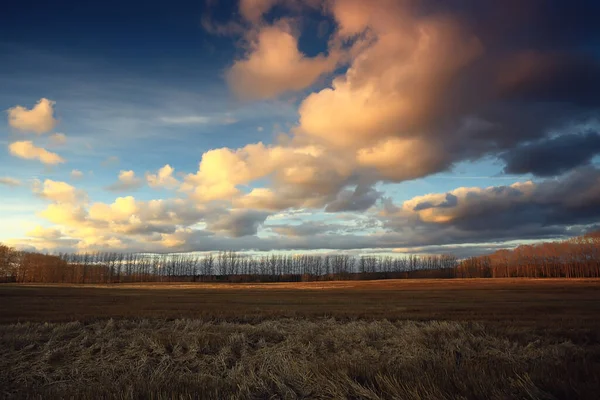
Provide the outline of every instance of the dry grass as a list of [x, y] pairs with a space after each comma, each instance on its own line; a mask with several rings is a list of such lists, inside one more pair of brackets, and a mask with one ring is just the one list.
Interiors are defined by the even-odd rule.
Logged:
[[342, 399], [596, 399], [600, 386], [600, 348], [597, 344], [585, 346], [528, 333], [509, 336], [481, 324], [456, 322], [366, 321], [341, 322], [333, 319], [313, 320], [279, 319], [252, 324], [190, 320], [110, 320], [84, 324], [77, 322], [53, 324], [27, 323], [0, 326], [0, 366], [1, 396], [8, 397], [54, 398], [125, 398], [290, 399]]
[[143, 284], [108, 286], [40, 286], [0, 285], [0, 349], [0, 398], [126, 398], [289, 399], [303, 398], [340, 399], [597, 399], [600, 385], [600, 280], [518, 280], [438, 280], [237, 285], [225, 284]]

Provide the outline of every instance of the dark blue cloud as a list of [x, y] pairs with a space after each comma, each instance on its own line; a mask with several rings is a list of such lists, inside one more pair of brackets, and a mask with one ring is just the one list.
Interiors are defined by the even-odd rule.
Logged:
[[337, 198], [326, 206], [325, 211], [328, 212], [355, 211], [363, 211], [373, 206], [382, 195], [383, 193], [370, 186], [362, 184], [356, 186], [355, 190], [345, 190], [339, 193]]
[[600, 132], [587, 132], [576, 134], [569, 134], [541, 140], [521, 145], [510, 151], [503, 153], [500, 157], [506, 162], [505, 173], [514, 174], [525, 174], [529, 173], [539, 176], [552, 176], [561, 174], [576, 167], [589, 164], [594, 156], [600, 153]]
[[454, 195], [450, 193], [446, 193], [445, 199], [446, 200], [438, 204], [434, 204], [428, 201], [419, 203], [412, 209], [415, 211], [419, 211], [432, 208], [451, 208], [457, 206], [458, 202], [458, 198]]

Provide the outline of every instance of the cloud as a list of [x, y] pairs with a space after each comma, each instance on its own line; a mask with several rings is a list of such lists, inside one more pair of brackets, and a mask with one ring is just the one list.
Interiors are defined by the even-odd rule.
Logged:
[[143, 184], [143, 180], [135, 176], [135, 172], [131, 170], [121, 170], [118, 176], [118, 181], [106, 187], [107, 190], [112, 191], [117, 191], [134, 190], [140, 188]]
[[210, 124], [223, 125], [228, 125], [238, 122], [235, 118], [226, 115], [222, 116], [213, 116], [191, 115], [185, 116], [177, 116], [161, 117], [160, 121], [166, 124], [175, 125], [206, 125]]
[[51, 239], [32, 237], [21, 239], [11, 239], [7, 241], [7, 244], [16, 248], [22, 251], [35, 251], [45, 253], [65, 253], [74, 251], [76, 248], [77, 240], [62, 237], [57, 239]]
[[208, 117], [204, 116], [182, 116], [178, 117], [160, 117], [160, 121], [169, 124], [177, 124], [175, 125], [181, 124], [186, 125], [203, 124], [207, 124], [212, 120]]
[[393, 249], [391, 253], [400, 254], [404, 254], [408, 255], [412, 254], [425, 255], [442, 255], [451, 254], [459, 259], [490, 254], [498, 250], [505, 249], [510, 249], [518, 246], [521, 243], [515, 243], [511, 241], [504, 241], [500, 242], [467, 243], [461, 244], [419, 246]]
[[22, 158], [27, 159], [36, 159], [40, 161], [45, 164], [54, 165], [66, 162], [63, 158], [57, 154], [49, 151], [43, 148], [37, 147], [30, 141], [17, 141], [19, 142], [14, 142], [9, 145], [9, 150], [12, 155]]
[[30, 237], [42, 239], [53, 240], [59, 239], [63, 236], [61, 231], [59, 229], [51, 228], [45, 228], [38, 225], [32, 230], [26, 233], [27, 236]]
[[226, 148], [211, 150], [203, 154], [197, 174], [187, 174], [182, 190], [193, 191], [193, 196], [198, 200], [203, 202], [215, 200], [223, 200], [230, 199], [239, 194], [238, 186], [267, 175], [273, 171], [278, 158], [275, 151], [271, 151], [261, 143], [254, 145], [249, 145], [237, 150], [233, 150]]
[[244, 19], [254, 25], [260, 24], [263, 16], [264, 16], [276, 5], [283, 5], [288, 9], [298, 13], [307, 8], [317, 9], [323, 6], [324, 0], [240, 0], [239, 5], [239, 12]]
[[[405, 252], [429, 246], [473, 246], [477, 243], [501, 243], [514, 240], [556, 238], [575, 235], [587, 231], [589, 222], [600, 218], [600, 171], [587, 166], [557, 180], [551, 179], [538, 182], [519, 182], [512, 185], [483, 188], [463, 187], [444, 193], [436, 193], [415, 197], [396, 206], [388, 203], [383, 206], [379, 215], [371, 214], [360, 218], [355, 215], [326, 214], [333, 219], [311, 220], [313, 214], [299, 215], [288, 223], [265, 224], [270, 212], [247, 209], [205, 208], [185, 199], [140, 201], [130, 196], [118, 198], [111, 204], [99, 202], [88, 205], [82, 198], [77, 202], [61, 202], [63, 194], [71, 191], [52, 190], [54, 201], [39, 215], [57, 226], [63, 235], [75, 240], [73, 247], [79, 250], [111, 249], [121, 251], [150, 251], [157, 252], [223, 250], [288, 250], [336, 249], [340, 251], [355, 249], [401, 249]], [[64, 241], [56, 240], [56, 246], [65, 246]], [[461, 254], [479, 251], [466, 249]], [[267, 235], [257, 235], [262, 228]], [[49, 246], [47, 239], [42, 246]]]
[[415, 205], [412, 211], [418, 211], [430, 209], [435, 208], [450, 208], [458, 206], [458, 197], [450, 193], [445, 193], [445, 200], [435, 204], [430, 201], [424, 201]]
[[[195, 200], [202, 203], [218, 200], [226, 200], [247, 207], [254, 205], [259, 209], [277, 209], [281, 207], [321, 207], [335, 199], [336, 195], [351, 177], [352, 170], [347, 161], [341, 156], [324, 153], [322, 149], [312, 146], [268, 146], [258, 143], [234, 150], [225, 148], [208, 151], [203, 155], [197, 174], [187, 174], [181, 189], [190, 193]], [[244, 196], [240, 188], [257, 179], [267, 179], [272, 183], [273, 189], [257, 188]]]
[[146, 173], [146, 179], [149, 186], [153, 188], [169, 188], [171, 189], [177, 187], [180, 183], [177, 179], [173, 177], [174, 168], [167, 164], [158, 170], [159, 171], [155, 174]]
[[[594, 50], [600, 36], [594, 13], [599, 5], [511, 0], [486, 4], [472, 0], [429, 1], [345, 0], [315, 1], [307, 15], [300, 0], [255, 1], [240, 2], [240, 17], [224, 25], [208, 24], [215, 32], [241, 35], [245, 53], [225, 72], [229, 85], [239, 97], [264, 99], [314, 87], [313, 93], [289, 102], [299, 103], [297, 124], [268, 144], [256, 143], [234, 148], [216, 148], [203, 153], [196, 172], [186, 175], [176, 195], [182, 198], [144, 202], [131, 197], [120, 197], [111, 202], [53, 202], [40, 214], [74, 240], [77, 249], [123, 249], [149, 251], [332, 249], [397, 249], [401, 251], [436, 251], [468, 244], [474, 253], [479, 242], [492, 246], [516, 239], [554, 238], [577, 235], [599, 221], [599, 174], [590, 161], [597, 152], [597, 135], [584, 129], [600, 120], [598, 85], [600, 67]], [[485, 188], [467, 187], [420, 196], [395, 204], [376, 189], [379, 182], [404, 182], [449, 169], [457, 163], [484, 158], [506, 163], [506, 173], [531, 173], [548, 179]], [[216, 124], [222, 116], [183, 114], [164, 116], [164, 124]], [[306, 45], [303, 29], [316, 26], [312, 18], [332, 23], [319, 48]], [[145, 176], [150, 186], [176, 186], [170, 164]], [[310, 214], [272, 226], [266, 218], [277, 211], [288, 216], [300, 208]], [[374, 222], [345, 228], [347, 210], [357, 220], [360, 211]], [[316, 221], [319, 212], [334, 221]]]
[[56, 133], [52, 135], [51, 134], [50, 139], [51, 143], [55, 145], [63, 145], [66, 143], [67, 139], [66, 135], [62, 133]]
[[325, 211], [330, 212], [353, 211], [362, 211], [366, 210], [374, 205], [378, 199], [380, 199], [383, 193], [378, 191], [371, 187], [366, 185], [362, 185], [358, 184], [354, 190], [345, 190], [340, 192], [335, 200], [331, 202], [326, 206]]
[[375, 1], [363, 4], [355, 1], [335, 1], [332, 11], [339, 25], [339, 35], [343, 38], [368, 31], [374, 37], [353, 60], [346, 74], [334, 79], [331, 87], [309, 95], [300, 106], [300, 132], [321, 139], [335, 146], [354, 147], [374, 144], [393, 137], [408, 138], [417, 134], [427, 134], [425, 130], [438, 109], [438, 103], [446, 87], [459, 73], [482, 54], [484, 48], [477, 37], [465, 30], [453, 19], [441, 17], [418, 17], [409, 14], [408, 10], [397, 5], [391, 6], [389, 1]]
[[8, 177], [0, 177], [0, 185], [5, 185], [11, 187], [16, 187], [21, 185], [21, 184], [20, 180], [14, 178]]
[[85, 174], [81, 171], [77, 169], [73, 169], [70, 174], [72, 179], [81, 179], [84, 175]]
[[277, 0], [240, 0], [239, 7], [240, 14], [246, 19], [252, 22], [259, 22], [260, 18], [274, 5], [279, 1]]
[[88, 226], [104, 232], [110, 232], [114, 234], [129, 235], [147, 235], [169, 233], [175, 232], [181, 226], [188, 226], [197, 223], [204, 215], [204, 211], [181, 199], [140, 201], [131, 196], [117, 198], [112, 204], [108, 204], [100, 202], [93, 203], [90, 207], [86, 218]]
[[477, 242], [485, 239], [492, 240], [522, 239], [529, 236], [542, 239], [545, 235], [567, 235], [570, 228], [588, 224], [600, 218], [600, 170], [592, 167], [585, 167], [573, 171], [556, 179], [550, 179], [537, 182], [520, 182], [506, 186], [494, 186], [486, 188], [470, 187], [461, 187], [446, 193], [436, 193], [419, 196], [406, 201], [400, 206], [384, 206], [383, 214], [387, 228], [399, 232], [419, 232], [421, 245], [430, 244]]
[[36, 179], [33, 185], [33, 192], [37, 195], [48, 200], [58, 203], [76, 203], [86, 198], [85, 191], [79, 190], [65, 182], [57, 181], [47, 179], [42, 183]]
[[284, 21], [280, 21], [275, 25], [261, 28], [250, 42], [250, 49], [245, 58], [236, 61], [227, 72], [226, 76], [229, 86], [240, 98], [249, 99], [263, 99], [272, 98], [286, 92], [301, 90], [315, 83], [319, 77], [334, 70], [339, 60], [339, 55], [334, 50], [328, 55], [318, 55], [314, 57], [307, 57], [298, 50], [298, 39], [294, 34], [290, 25]]
[[255, 188], [248, 193], [240, 197], [233, 199], [232, 203], [235, 207], [242, 208], [256, 209], [276, 211], [293, 207], [299, 205], [299, 201], [293, 198], [287, 197], [280, 192], [276, 192], [267, 188]]
[[[73, 192], [80, 192], [73, 188], [55, 183], [45, 186], [45, 197], [54, 202], [38, 215], [58, 226], [63, 236], [70, 237], [72, 250], [112, 249], [121, 251], [145, 249], [149, 251], [163, 251], [174, 246], [174, 240], [168, 238], [197, 223], [206, 215], [206, 211], [185, 200], [179, 199], [139, 201], [131, 196], [117, 198], [110, 204], [99, 202], [88, 204], [86, 196], [73, 196]], [[51, 248], [51, 243], [47, 240], [43, 242], [24, 241], [30, 245]], [[66, 246], [63, 239], [55, 241], [55, 246]], [[212, 214], [223, 211], [215, 210]], [[203, 235], [210, 235], [209, 231]]]
[[369, 171], [373, 171], [379, 179], [399, 182], [425, 176], [448, 168], [452, 162], [451, 153], [444, 149], [444, 144], [442, 140], [436, 143], [420, 138], [389, 138], [374, 145], [361, 148], [356, 152], [356, 161], [359, 166]]
[[600, 63], [595, 57], [563, 51], [556, 51], [526, 50], [514, 54], [504, 65], [498, 76], [498, 84], [502, 95], [512, 98], [571, 102], [580, 105], [600, 105], [596, 95], [600, 89], [600, 78], [598, 74]]
[[38, 213], [39, 216], [59, 226], [62, 226], [66, 228], [72, 228], [82, 226], [85, 222], [87, 216], [87, 212], [84, 205], [68, 203], [52, 203], [43, 210]]
[[[343, 210], [351, 204], [341, 205], [339, 197], [349, 196], [350, 191], [360, 181], [362, 185], [371, 186], [379, 180], [401, 181], [420, 177], [448, 168], [458, 157], [453, 150], [454, 144], [437, 130], [428, 133], [430, 121], [435, 118], [439, 100], [448, 84], [483, 52], [479, 39], [448, 17], [416, 17], [400, 6], [386, 7], [389, 2], [377, 1], [366, 5], [359, 2], [336, 2], [331, 9], [338, 24], [337, 36], [330, 42], [330, 59], [335, 59], [332, 68], [341, 60], [339, 51], [344, 41], [356, 40], [347, 51], [351, 58], [350, 66], [346, 73], [334, 79], [331, 87], [309, 95], [301, 104], [299, 126], [293, 130], [290, 142], [274, 146], [250, 145], [238, 150], [222, 149], [206, 152], [200, 167], [207, 167], [211, 164], [236, 165], [244, 170], [229, 173], [233, 180], [222, 175], [231, 168], [217, 167], [214, 174], [200, 172], [187, 180], [188, 186], [196, 186], [197, 200], [228, 199], [238, 205], [251, 206], [261, 209], [278, 209], [295, 206], [328, 207], [329, 210]], [[238, 61], [229, 72], [230, 76], [239, 68], [249, 84], [257, 86], [248, 90], [258, 97], [271, 97], [290, 89], [287, 85], [301, 83], [296, 90], [311, 84], [323, 72], [319, 72], [306, 81], [292, 78], [297, 73], [307, 74], [312, 69], [300, 62], [296, 36], [285, 21], [278, 21], [272, 26], [260, 26], [252, 43], [252, 48], [246, 60]], [[266, 177], [271, 181], [271, 187], [258, 189], [240, 197], [239, 186]], [[256, 70], [268, 76], [268, 83], [256, 76], [245, 75], [256, 64]], [[229, 162], [215, 162], [216, 153], [234, 155]], [[312, 148], [320, 150], [300, 157], [297, 149]], [[251, 146], [256, 146], [258, 156], [244, 155]], [[210, 180], [207, 176], [214, 176], [214, 185], [199, 184]], [[373, 200], [368, 196], [362, 199], [368, 204]], [[233, 84], [231, 89], [238, 90], [242, 86]], [[363, 207], [363, 203], [357, 202], [352, 207]], [[290, 50], [281, 52], [280, 46]]]
[[240, 237], [244, 236], [255, 235], [258, 229], [264, 222], [269, 215], [269, 213], [263, 211], [249, 210], [238, 210], [234, 209], [224, 214], [219, 215], [214, 219], [210, 217], [207, 222], [207, 226], [210, 231], [224, 234], [231, 237]]
[[352, 226], [340, 223], [332, 223], [328, 221], [306, 221], [299, 224], [271, 224], [264, 226], [267, 228], [283, 236], [296, 237], [305, 237], [317, 235], [334, 235], [355, 233], [359, 233], [364, 227], [360, 225]]
[[8, 116], [8, 121], [10, 126], [18, 130], [26, 132], [33, 132], [37, 134], [42, 134], [53, 129], [58, 122], [54, 117], [54, 102], [45, 98], [41, 98], [35, 106], [30, 110], [22, 106], [18, 105], [7, 110]]
[[[299, 124], [277, 145], [265, 147], [260, 163], [243, 163], [245, 170], [239, 179], [219, 179], [219, 185], [197, 188], [201, 193], [220, 192], [219, 198], [233, 201], [236, 205], [265, 209], [306, 206], [336, 208], [335, 199], [350, 192], [358, 182], [371, 187], [378, 182], [402, 182], [449, 169], [457, 162], [489, 156], [502, 158], [529, 142], [546, 141], [569, 125], [583, 124], [599, 116], [591, 101], [584, 100], [583, 83], [571, 98], [565, 90], [550, 87], [563, 71], [569, 70], [568, 76], [594, 77], [600, 69], [593, 60], [561, 42], [536, 37], [531, 43], [543, 49], [532, 52], [527, 46], [504, 36], [496, 20], [515, 22], [517, 31], [528, 32], [532, 24], [546, 32], [546, 21], [553, 19], [550, 8], [542, 7], [543, 20], [532, 19], [535, 13], [526, 6], [519, 15], [495, 5], [491, 15], [472, 5], [425, 2], [412, 5], [388, 0], [361, 1], [331, 0], [323, 10], [333, 18], [337, 26], [328, 43], [330, 58], [337, 58], [337, 64], [349, 62], [348, 68], [333, 79], [330, 85], [307, 96], [299, 106]], [[252, 60], [270, 60], [281, 42], [291, 43], [292, 54], [303, 56], [296, 49], [298, 35], [284, 19], [269, 25], [261, 18], [275, 3], [267, 1], [245, 17], [253, 22], [247, 33], [252, 46], [246, 60], [237, 61], [230, 73], [238, 66], [249, 66]], [[276, 59], [276, 73], [268, 72], [270, 78], [295, 74], [297, 62], [286, 64], [284, 56]], [[258, 97], [280, 94], [280, 85], [270, 92], [269, 86], [255, 76], [247, 81], [257, 85]], [[239, 189], [254, 179], [269, 179], [269, 187], [257, 188], [242, 196]], [[320, 154], [302, 159], [293, 154], [297, 148], [320, 148]], [[564, 172], [559, 156], [554, 167], [545, 170], [559, 173]], [[244, 149], [218, 149], [222, 153], [231, 152], [237, 158]], [[276, 160], [270, 157], [274, 153], [288, 155]], [[289, 2], [281, 1], [280, 6], [295, 8]], [[274, 39], [261, 41], [261, 34]], [[547, 31], [549, 37], [562, 37]], [[530, 86], [525, 93], [518, 90]]]
[[545, 138], [540, 140], [519, 145], [515, 148], [500, 155], [506, 164], [503, 172], [511, 174], [522, 174], [531, 173], [538, 176], [552, 176], [561, 174], [576, 167], [589, 164], [594, 156], [600, 153], [600, 132], [587, 132], [575, 134], [566, 134], [550, 138]]
[[[198, 220], [212, 220], [216, 225], [211, 228], [203, 229], [192, 228], [192, 218], [179, 227], [169, 220], [168, 214], [155, 222], [146, 219], [148, 215], [142, 212], [142, 202], [125, 200], [123, 204], [118, 201], [109, 206], [108, 213], [104, 214], [96, 210], [87, 214], [86, 210], [70, 204], [51, 205], [41, 215], [56, 224], [60, 224], [69, 236], [75, 238], [74, 248], [81, 250], [102, 250], [158, 252], [190, 251], [243, 250], [267, 251], [272, 250], [300, 250], [333, 249], [337, 251], [364, 249], [379, 249], [383, 251], [401, 248], [406, 252], [415, 247], [416, 251], [424, 246], [456, 246], [472, 243], [493, 243], [497, 245], [506, 241], [530, 239], [553, 238], [575, 235], [585, 231], [585, 225], [557, 225], [522, 224], [506, 229], [466, 229], [447, 224], [411, 223], [403, 218], [404, 225], [366, 234], [355, 229], [347, 230], [340, 224], [324, 224], [320, 227], [318, 222], [297, 225], [287, 225], [265, 226], [267, 230], [277, 231], [279, 235], [256, 236], [254, 231], [259, 229], [263, 219], [262, 215], [245, 219], [227, 217], [227, 213], [218, 219], [213, 212], [198, 213]], [[400, 223], [400, 216], [394, 216], [396, 223]]]
[[119, 157], [115, 156], [109, 156], [103, 161], [102, 161], [101, 165], [105, 167], [118, 164], [120, 160], [119, 161]]

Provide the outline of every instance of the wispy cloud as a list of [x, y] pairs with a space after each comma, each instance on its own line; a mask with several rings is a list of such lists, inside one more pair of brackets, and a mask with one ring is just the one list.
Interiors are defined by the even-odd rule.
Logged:
[[109, 156], [100, 164], [105, 167], [108, 166], [115, 165], [119, 163], [119, 157], [115, 156]]
[[61, 133], [56, 133], [50, 136], [50, 140], [53, 145], [63, 145], [67, 142], [67, 138], [65, 134]]
[[71, 178], [75, 179], [79, 179], [83, 177], [84, 175], [85, 174], [81, 171], [77, 169], [73, 169], [71, 172]]
[[18, 180], [13, 178], [7, 177], [0, 177], [0, 185], [4, 185], [12, 187], [16, 187], [21, 185], [21, 182]]
[[238, 122], [236, 118], [229, 116], [215, 116], [193, 115], [185, 115], [183, 116], [164, 116], [160, 118], [160, 121], [165, 124], [174, 125], [227, 125], [232, 124]]

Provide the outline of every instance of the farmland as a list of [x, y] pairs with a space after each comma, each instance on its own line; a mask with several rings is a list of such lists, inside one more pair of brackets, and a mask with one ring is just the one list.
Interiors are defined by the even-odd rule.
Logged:
[[393, 398], [595, 398], [600, 384], [600, 281], [589, 279], [457, 279], [449, 280], [403, 280], [261, 284], [161, 284], [0, 286], [0, 380], [6, 383], [0, 397], [43, 397], [70, 396], [78, 398], [110, 397], [199, 398]]
[[413, 280], [353, 281], [261, 284], [177, 284], [69, 285], [40, 285], [36, 286], [0, 285], [0, 298], [5, 306], [0, 309], [0, 323], [12, 323], [22, 321], [52, 322], [83, 321], [112, 318], [196, 318], [231, 321], [256, 321], [280, 317], [301, 318], [332, 317], [344, 319], [363, 318], [369, 319], [456, 320], [548, 327], [564, 324], [575, 327], [588, 327], [595, 324], [600, 311], [600, 280], [546, 279], [479, 279], [427, 280]]

